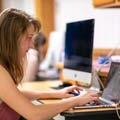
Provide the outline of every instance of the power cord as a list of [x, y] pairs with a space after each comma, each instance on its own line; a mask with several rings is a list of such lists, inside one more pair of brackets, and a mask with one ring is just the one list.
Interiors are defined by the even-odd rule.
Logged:
[[97, 72], [96, 69], [93, 69], [93, 79], [97, 80], [99, 83], [102, 89], [102, 91], [105, 87], [103, 83], [98, 74], [98, 70]]
[[120, 115], [119, 111], [120, 109], [118, 108], [120, 105], [120, 101], [116, 104], [115, 108], [118, 119], [120, 120]]

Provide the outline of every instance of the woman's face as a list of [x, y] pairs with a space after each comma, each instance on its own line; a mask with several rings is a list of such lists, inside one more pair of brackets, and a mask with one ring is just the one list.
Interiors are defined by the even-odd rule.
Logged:
[[26, 53], [31, 46], [32, 44], [32, 38], [35, 32], [33, 24], [32, 26], [31, 24], [28, 28], [26, 33], [22, 36], [20, 42], [21, 40], [20, 45], [20, 56], [23, 57], [27, 54]]

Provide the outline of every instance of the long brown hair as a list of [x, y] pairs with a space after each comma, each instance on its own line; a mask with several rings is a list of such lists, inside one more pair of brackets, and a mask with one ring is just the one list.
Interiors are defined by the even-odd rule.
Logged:
[[39, 31], [41, 26], [40, 25], [39, 21], [38, 21], [23, 11], [11, 8], [3, 11], [0, 15], [0, 64], [9, 72], [15, 83], [16, 84], [18, 84], [21, 80], [23, 77], [23, 73], [22, 58], [19, 57], [19, 53], [20, 49], [19, 44], [20, 46], [20, 39], [22, 35], [26, 32], [28, 27], [32, 24], [34, 25], [35, 31]]

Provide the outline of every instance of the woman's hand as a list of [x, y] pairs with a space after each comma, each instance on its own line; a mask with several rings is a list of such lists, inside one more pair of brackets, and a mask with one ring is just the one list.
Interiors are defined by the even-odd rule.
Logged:
[[97, 101], [99, 99], [99, 95], [95, 92], [88, 92], [82, 96], [77, 96], [78, 100], [77, 98], [78, 102], [78, 105], [84, 105], [88, 103], [93, 101]]
[[63, 98], [74, 97], [75, 95], [71, 93], [77, 92], [76, 93], [80, 94], [78, 93], [83, 89], [77, 86], [69, 86], [71, 87], [67, 87], [57, 91], [58, 98]]

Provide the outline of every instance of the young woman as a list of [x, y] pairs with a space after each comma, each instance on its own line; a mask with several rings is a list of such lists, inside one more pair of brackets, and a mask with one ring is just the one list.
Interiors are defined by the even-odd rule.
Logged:
[[[82, 105], [94, 100], [95, 100], [99, 99], [96, 93], [88, 93], [82, 96], [75, 96], [68, 93], [76, 90], [80, 90], [80, 88], [76, 86], [69, 87], [61, 90], [50, 92], [38, 92], [40, 93], [20, 91], [17, 87], [17, 86], [20, 82], [22, 80], [23, 74], [23, 58], [25, 57], [26, 53], [30, 47], [32, 37], [36, 31], [39, 31], [40, 26], [37, 20], [36, 20], [24, 12], [20, 10], [14, 9], [8, 9], [3, 11], [0, 15], [0, 120], [19, 120], [21, 115], [22, 116], [28, 120], [48, 120], [50, 119], [59, 113], [77, 105]], [[37, 106], [31, 103], [31, 100], [38, 99], [38, 98], [42, 99], [55, 98], [67, 98], [64, 100], [59, 101], [61, 102], [50, 104], [45, 104], [39, 105]]]

